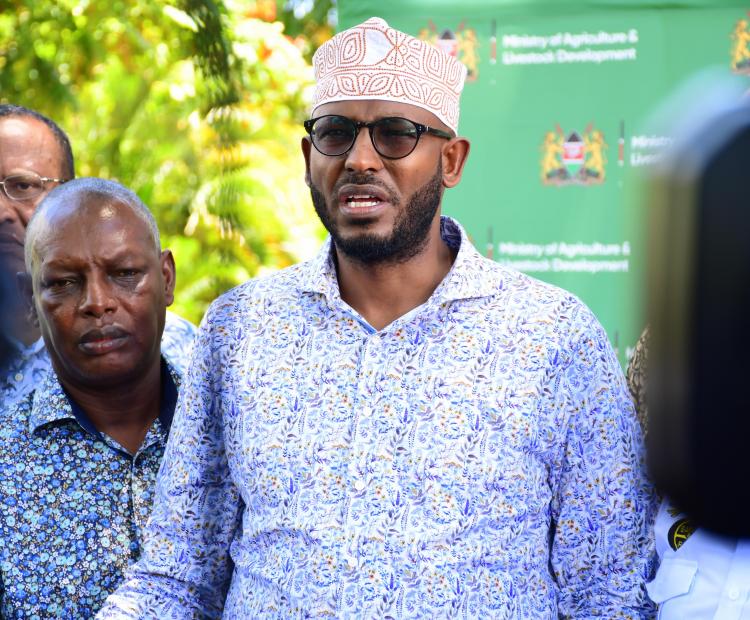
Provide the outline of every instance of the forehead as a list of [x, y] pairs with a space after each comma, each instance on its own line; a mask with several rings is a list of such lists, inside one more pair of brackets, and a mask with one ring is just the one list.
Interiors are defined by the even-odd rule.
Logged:
[[114, 199], [92, 195], [86, 195], [66, 204], [47, 217], [35, 242], [35, 252], [45, 263], [62, 257], [88, 259], [104, 258], [125, 252], [148, 256], [155, 255], [154, 242], [150, 228], [144, 219], [129, 205]]
[[5, 176], [15, 172], [32, 171], [43, 176], [60, 177], [63, 161], [62, 151], [51, 129], [44, 123], [34, 118], [26, 117], [0, 117], [0, 176]]
[[365, 99], [330, 102], [317, 107], [314, 112], [314, 117], [332, 114], [346, 116], [355, 120], [368, 121], [386, 117], [402, 117], [423, 124], [438, 128], [447, 128], [432, 112], [411, 104], [381, 100]]

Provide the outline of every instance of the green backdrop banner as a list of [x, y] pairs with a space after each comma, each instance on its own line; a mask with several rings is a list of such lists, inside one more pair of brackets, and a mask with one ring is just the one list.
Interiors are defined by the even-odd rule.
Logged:
[[600, 1], [541, 2], [537, 1], [338, 0], [341, 30], [377, 14], [395, 27], [431, 41], [459, 57], [470, 70], [462, 101], [460, 132], [472, 141], [472, 150], [462, 183], [446, 194], [444, 212], [460, 219], [479, 248], [495, 259], [571, 291], [583, 299], [602, 321], [624, 365], [643, 326], [644, 210], [633, 194], [637, 170], [656, 163], [671, 137], [650, 132], [645, 125], [654, 107], [682, 81], [699, 70], [719, 66], [750, 84], [750, 1], [699, 0], [656, 3]]

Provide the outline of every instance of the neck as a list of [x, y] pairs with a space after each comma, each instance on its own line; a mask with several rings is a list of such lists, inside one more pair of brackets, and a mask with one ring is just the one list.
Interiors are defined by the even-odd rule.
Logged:
[[135, 454], [141, 445], [150, 427], [159, 414], [161, 398], [161, 361], [159, 356], [150, 364], [148, 370], [136, 380], [118, 385], [109, 385], [98, 388], [76, 386], [67, 382], [62, 382], [65, 389], [86, 414], [98, 431], [102, 432], [115, 440], [131, 454]]
[[440, 221], [437, 217], [425, 246], [417, 255], [403, 262], [368, 265], [352, 260], [340, 252], [336, 252], [339, 287], [342, 299], [354, 309], [376, 330], [380, 330], [411, 310], [426, 302], [449, 271], [456, 255], [440, 238]]

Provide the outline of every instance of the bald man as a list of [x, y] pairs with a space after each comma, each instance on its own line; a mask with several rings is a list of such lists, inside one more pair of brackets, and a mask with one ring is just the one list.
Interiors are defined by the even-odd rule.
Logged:
[[40, 329], [52, 366], [40, 376], [33, 390], [11, 407], [0, 411], [0, 616], [10, 618], [91, 618], [120, 581], [127, 566], [139, 556], [143, 531], [152, 503], [154, 483], [168, 435], [177, 395], [179, 371], [159, 352], [167, 305], [172, 304], [176, 269], [170, 251], [160, 249], [159, 233], [152, 215], [135, 194], [115, 183], [96, 179], [78, 179], [56, 187], [42, 202], [28, 224], [25, 252], [27, 274], [24, 284], [36, 327]]
[[[42, 341], [38, 327], [30, 320], [25, 301], [17, 294], [16, 273], [24, 271], [24, 242], [26, 227], [37, 207], [52, 189], [74, 178], [74, 158], [68, 137], [62, 129], [49, 118], [31, 109], [11, 104], [1, 104], [0, 109], [0, 287], [5, 282], [5, 310], [0, 321], [0, 349], [7, 351], [5, 363], [0, 365], [0, 410], [5, 409], [33, 389], [50, 365], [50, 359]], [[196, 328], [189, 322], [168, 311], [162, 343], [162, 351], [177, 368], [186, 369]]]

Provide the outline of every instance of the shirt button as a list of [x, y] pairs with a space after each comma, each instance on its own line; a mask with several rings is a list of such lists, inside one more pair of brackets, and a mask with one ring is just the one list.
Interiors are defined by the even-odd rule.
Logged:
[[733, 588], [728, 591], [727, 595], [730, 600], [735, 601], [738, 599], [740, 594], [738, 589], [737, 588]]
[[19, 372], [20, 373], [16, 373], [14, 377], [15, 381], [19, 382], [23, 380], [23, 374]]
[[359, 479], [354, 484], [354, 488], [358, 491], [362, 491], [365, 487], [365, 483], [363, 480]]
[[349, 556], [345, 559], [347, 563], [350, 568], [355, 568], [357, 564], [356, 560], [353, 556]]

